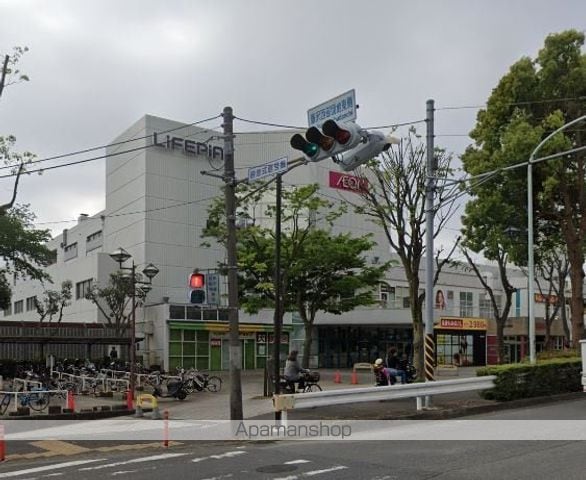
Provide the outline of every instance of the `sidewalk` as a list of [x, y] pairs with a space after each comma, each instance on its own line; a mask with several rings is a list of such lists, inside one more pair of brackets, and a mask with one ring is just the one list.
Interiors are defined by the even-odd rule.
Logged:
[[[220, 372], [224, 382], [220, 393], [196, 392], [182, 402], [172, 399], [161, 399], [159, 408], [169, 410], [172, 419], [197, 419], [206, 420], [227, 419], [229, 414], [230, 398], [229, 376], [227, 372]], [[415, 399], [406, 399], [353, 405], [342, 405], [295, 412], [290, 418], [342, 418], [353, 419], [379, 418], [391, 416], [402, 416], [416, 413]], [[274, 414], [272, 399], [263, 397], [263, 371], [242, 371], [243, 408], [245, 419], [260, 418], [271, 418]], [[357, 371], [358, 384], [351, 384], [351, 369], [339, 370], [342, 379], [342, 383], [334, 383], [334, 375], [338, 370], [328, 369], [321, 369], [320, 387], [324, 390], [359, 388], [374, 386], [374, 378], [370, 371]], [[481, 399], [478, 392], [465, 392], [438, 396], [434, 400], [434, 406], [444, 409], [466, 406], [490, 405], [496, 402]], [[475, 368], [468, 367], [458, 369], [458, 376], [438, 376], [442, 380], [475, 376]]]

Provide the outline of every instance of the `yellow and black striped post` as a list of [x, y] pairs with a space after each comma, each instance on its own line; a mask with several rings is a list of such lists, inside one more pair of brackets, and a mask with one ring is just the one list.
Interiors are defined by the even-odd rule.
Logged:
[[435, 365], [435, 343], [433, 334], [425, 334], [424, 357], [424, 363], [425, 377], [426, 381], [434, 381]]

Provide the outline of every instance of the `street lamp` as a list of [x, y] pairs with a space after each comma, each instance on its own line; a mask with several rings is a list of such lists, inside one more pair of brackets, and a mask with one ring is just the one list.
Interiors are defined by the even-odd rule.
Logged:
[[150, 262], [141, 272], [149, 279], [145, 282], [137, 278], [136, 267], [133, 259], [131, 267], [123, 267], [122, 264], [133, 257], [124, 249], [120, 247], [109, 255], [110, 257], [118, 263], [121, 271], [130, 271], [131, 292], [132, 306], [131, 304], [130, 347], [130, 380], [129, 385], [130, 397], [133, 401], [135, 390], [135, 344], [136, 342], [135, 335], [136, 315], [135, 317], [136, 301], [137, 288], [145, 295], [152, 289], [152, 279], [159, 273], [159, 269]]
[[567, 151], [540, 158], [536, 160], [535, 156], [545, 143], [554, 136], [569, 127], [586, 119], [586, 115], [583, 115], [557, 129], [540, 142], [530, 155], [527, 172], [528, 198], [528, 271], [528, 282], [529, 302], [528, 307], [529, 329], [529, 339], [530, 361], [533, 365], [536, 361], [535, 328], [534, 303], [534, 252], [533, 250], [534, 242], [533, 223], [534, 225], [533, 212], [533, 198], [532, 169], [533, 163], [551, 159], [572, 153], [582, 150], [586, 147], [580, 147]]

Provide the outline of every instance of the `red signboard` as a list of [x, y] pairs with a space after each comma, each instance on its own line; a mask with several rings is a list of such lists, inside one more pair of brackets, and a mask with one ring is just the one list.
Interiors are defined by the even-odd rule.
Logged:
[[356, 193], [363, 193], [368, 191], [368, 187], [369, 185], [366, 179], [343, 173], [339, 172], [329, 171], [329, 187], [349, 191]]

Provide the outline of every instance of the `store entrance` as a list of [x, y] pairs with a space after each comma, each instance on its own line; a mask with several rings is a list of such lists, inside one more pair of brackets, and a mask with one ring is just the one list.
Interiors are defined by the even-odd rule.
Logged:
[[438, 331], [436, 334], [436, 356], [438, 365], [475, 366], [486, 365], [486, 337], [483, 333], [466, 331]]

